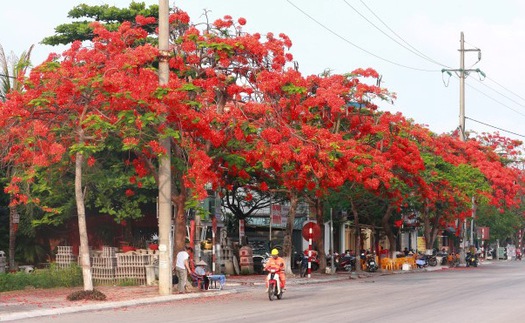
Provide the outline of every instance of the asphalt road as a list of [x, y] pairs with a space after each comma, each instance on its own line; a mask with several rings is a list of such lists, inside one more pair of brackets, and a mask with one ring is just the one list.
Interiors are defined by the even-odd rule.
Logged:
[[525, 262], [507, 261], [483, 265], [477, 268], [460, 268], [429, 272], [408, 273], [389, 275], [375, 275], [369, 278], [307, 285], [290, 286], [285, 293], [282, 300], [269, 301], [263, 286], [244, 287], [239, 293], [218, 298], [195, 299], [129, 308], [72, 314], [23, 320], [19, 322], [207, 322], [421, 322], [523, 322], [523, 305], [525, 301]]

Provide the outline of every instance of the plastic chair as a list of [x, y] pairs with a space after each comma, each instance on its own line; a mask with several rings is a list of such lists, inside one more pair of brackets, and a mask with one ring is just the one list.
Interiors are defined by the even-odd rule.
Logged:
[[204, 276], [193, 273], [190, 274], [191, 278], [192, 282], [193, 282], [194, 286], [202, 290], [204, 290], [208, 289], [208, 285], [209, 285], [208, 279]]
[[403, 264], [407, 263], [407, 259], [404, 257], [400, 257], [402, 258], [396, 258], [395, 263], [395, 269], [397, 270], [401, 270], [403, 266]]
[[389, 258], [383, 258], [381, 261], [381, 268], [387, 270], [393, 270], [394, 268], [394, 263], [393, 259]]

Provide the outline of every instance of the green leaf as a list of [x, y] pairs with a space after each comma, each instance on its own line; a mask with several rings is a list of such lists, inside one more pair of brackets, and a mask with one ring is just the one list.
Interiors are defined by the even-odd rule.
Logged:
[[303, 94], [307, 92], [306, 88], [297, 86], [291, 83], [283, 86], [282, 85], [282, 90], [287, 93], [290, 94]]
[[168, 88], [162, 87], [158, 87], [153, 94], [154, 97], [158, 99], [162, 99], [163, 98], [168, 94], [170, 90]]

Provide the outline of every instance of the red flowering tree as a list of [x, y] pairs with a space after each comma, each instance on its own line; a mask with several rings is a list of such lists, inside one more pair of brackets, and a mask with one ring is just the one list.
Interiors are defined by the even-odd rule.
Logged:
[[425, 165], [425, 169], [421, 174], [426, 184], [424, 188], [426, 193], [412, 196], [409, 202], [412, 206], [417, 208], [420, 215], [420, 220], [423, 224], [423, 231], [427, 249], [431, 249], [439, 231], [455, 226], [456, 219], [462, 220], [469, 215], [471, 207], [471, 197], [479, 192], [488, 191], [490, 188], [482, 172], [474, 166], [464, 163], [459, 163], [457, 158], [447, 158], [449, 154], [458, 154], [451, 149], [438, 150], [438, 147], [444, 148], [441, 143], [447, 142], [447, 135], [436, 136], [428, 131], [426, 137], [419, 137], [418, 143]]
[[[276, 185], [268, 189], [275, 191], [285, 192], [290, 203], [290, 210], [284, 243], [284, 255], [288, 260], [291, 255], [291, 238], [298, 200], [311, 195], [313, 203], [328, 192], [329, 188], [340, 187], [347, 179], [362, 180], [358, 169], [371, 163], [372, 158], [363, 146], [357, 144], [352, 134], [355, 127], [352, 120], [356, 108], [350, 103], [360, 102], [380, 96], [388, 96], [385, 90], [360, 82], [359, 77], [376, 73], [369, 70], [358, 70], [349, 75], [319, 76], [311, 76], [304, 78], [298, 71], [288, 70], [283, 73], [262, 72], [257, 79], [257, 85], [262, 94], [261, 102], [248, 102], [246, 106], [252, 108], [245, 110], [250, 124], [241, 123], [242, 129], [236, 132], [238, 138], [249, 144], [243, 146], [244, 150], [236, 152], [250, 169], [261, 170], [260, 186]], [[321, 225], [323, 222], [322, 209], [317, 207], [316, 217]], [[374, 105], [363, 103], [367, 110], [373, 109]], [[321, 247], [321, 259], [323, 262], [323, 251]]]
[[[93, 154], [104, 149], [104, 144], [118, 121], [118, 111], [122, 108], [130, 109], [122, 105], [122, 99], [111, 90], [117, 87], [124, 88], [128, 85], [134, 85], [126, 89], [131, 92], [135, 87], [134, 82], [141, 81], [155, 76], [154, 70], [137, 69], [156, 58], [157, 50], [151, 46], [129, 47], [134, 41], [145, 36], [143, 31], [132, 29], [126, 23], [112, 39], [100, 37], [91, 48], [81, 46], [80, 42], [76, 42], [61, 57], [52, 56], [45, 62], [32, 70], [30, 76], [25, 82], [24, 92], [11, 93], [0, 111], [4, 136], [13, 143], [5, 158], [26, 166], [25, 175], [12, 180], [11, 185], [6, 189], [10, 193], [18, 193], [19, 198], [17, 202], [30, 202], [31, 195], [20, 191], [21, 181], [31, 184], [37, 171], [71, 158], [74, 163], [75, 185], [75, 196], [80, 239], [80, 256], [85, 290], [93, 290], [89, 259], [88, 238], [85, 217], [85, 184], [82, 176], [84, 167], [94, 165]], [[40, 205], [45, 211], [54, 212], [48, 206]]]
[[421, 216], [427, 248], [431, 250], [438, 232], [449, 227], [454, 227], [457, 219], [461, 224], [466, 218], [471, 216], [472, 198], [476, 197], [476, 203], [488, 203], [500, 208], [516, 206], [521, 195], [519, 181], [520, 173], [506, 166], [498, 156], [494, 154], [494, 149], [475, 140], [461, 142], [458, 138], [447, 135], [436, 136], [424, 128], [414, 126], [412, 130], [412, 140], [418, 147], [424, 162], [424, 169], [420, 170], [418, 184], [411, 187], [401, 206], [416, 208]]
[[[247, 124], [247, 117], [257, 105], [244, 102], [255, 101], [260, 95], [255, 89], [257, 76], [264, 71], [281, 72], [285, 63], [293, 58], [285, 50], [291, 46], [290, 40], [283, 33], [277, 37], [270, 33], [263, 37], [258, 34], [250, 34], [243, 32], [242, 27], [246, 22], [242, 17], [236, 21], [227, 16], [199, 29], [191, 24], [188, 15], [181, 11], [175, 11], [170, 18], [171, 24], [173, 48], [172, 55], [169, 62], [171, 71], [169, 84], [158, 93], [160, 105], [167, 114], [165, 126], [173, 140], [173, 154], [175, 162], [175, 186], [173, 200], [177, 208], [176, 220], [177, 224], [176, 240], [176, 249], [180, 249], [184, 246], [186, 216], [185, 209], [199, 200], [207, 196], [206, 187], [210, 185], [216, 189], [225, 167], [234, 169], [234, 165], [227, 163], [228, 145], [239, 145], [239, 128]], [[153, 165], [151, 156], [143, 155], [146, 165]], [[237, 169], [239, 176], [244, 176], [241, 169]]]

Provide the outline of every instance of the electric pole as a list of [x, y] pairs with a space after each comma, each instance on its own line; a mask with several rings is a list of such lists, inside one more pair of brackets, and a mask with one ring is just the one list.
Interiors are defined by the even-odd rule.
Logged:
[[[445, 72], [451, 76], [451, 72], [455, 72], [460, 81], [460, 91], [459, 114], [459, 128], [461, 141], [466, 141], [465, 116], [465, 78], [472, 72], [476, 72], [484, 76], [486, 75], [479, 69], [465, 69], [465, 52], [478, 52], [478, 59], [476, 63], [481, 60], [481, 50], [476, 48], [474, 49], [465, 49], [464, 33], [460, 32], [460, 69], [442, 69], [442, 73]], [[462, 241], [460, 244], [460, 262], [464, 264], [467, 233], [466, 219], [461, 224], [463, 228], [462, 237]], [[476, 201], [474, 195], [472, 198], [472, 208], [471, 231], [469, 244], [473, 244], [473, 239], [474, 219], [476, 211]]]
[[465, 51], [464, 46], [464, 35], [461, 31], [460, 38], [460, 67], [459, 71], [460, 87], [460, 100], [459, 105], [460, 103], [459, 123], [460, 137], [462, 141], [466, 141], [465, 124], [465, 65], [465, 59], [464, 55]]
[[[171, 234], [172, 220], [171, 185], [171, 145], [169, 137], [161, 137], [160, 142], [166, 153], [159, 157], [159, 195], [158, 199], [159, 203], [158, 211], [159, 243], [159, 295], [168, 295], [172, 294], [172, 245], [170, 241]], [[159, 76], [159, 86], [164, 86], [168, 84], [169, 78], [169, 67], [168, 63], [170, 54], [169, 49], [169, 5], [168, 0], [159, 0], [159, 68], [158, 72]]]

